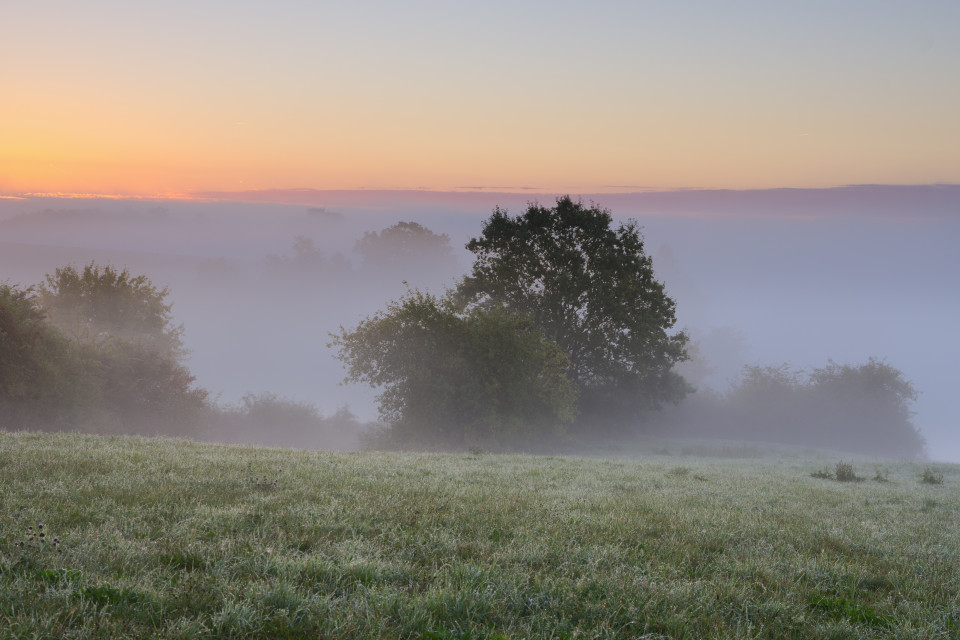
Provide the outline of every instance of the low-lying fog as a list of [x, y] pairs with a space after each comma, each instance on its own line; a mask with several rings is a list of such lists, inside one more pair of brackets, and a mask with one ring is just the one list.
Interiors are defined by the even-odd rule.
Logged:
[[[193, 352], [186, 363], [201, 384], [224, 402], [235, 402], [247, 392], [271, 392], [316, 405], [325, 415], [347, 406], [364, 421], [376, 419], [373, 390], [339, 384], [344, 372], [326, 345], [331, 331], [354, 324], [412, 286], [439, 292], [469, 268], [472, 256], [463, 248], [497, 204], [519, 214], [532, 196], [493, 193], [435, 194], [424, 192], [299, 192], [286, 195], [304, 204], [262, 204], [233, 202], [0, 199], [0, 281], [33, 285], [64, 264], [108, 263], [148, 275], [156, 286], [169, 286], [177, 320], [186, 326], [185, 342]], [[829, 360], [857, 365], [876, 355], [902, 371], [920, 392], [914, 421], [927, 439], [931, 458], [960, 461], [960, 436], [955, 391], [960, 350], [956, 327], [960, 313], [960, 186], [930, 186], [724, 192], [699, 191], [587, 196], [619, 219], [634, 217], [642, 223], [654, 269], [678, 304], [678, 327], [688, 327], [704, 362], [701, 385], [723, 392], [745, 364], [777, 365], [788, 362], [799, 370], [822, 366]], [[420, 261], [381, 255], [382, 247], [356, 245], [365, 232], [378, 232], [401, 221], [415, 222], [450, 238], [451, 253], [416, 252]], [[553, 196], [536, 196], [541, 203], [552, 204]]]

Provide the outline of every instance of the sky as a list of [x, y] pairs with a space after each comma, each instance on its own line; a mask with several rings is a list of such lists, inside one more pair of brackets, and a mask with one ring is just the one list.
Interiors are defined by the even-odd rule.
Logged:
[[158, 2], [36, 0], [6, 4], [0, 30], [0, 195], [64, 193], [186, 198], [202, 192], [284, 189], [432, 189], [595, 193], [693, 188], [745, 189], [850, 185], [960, 183], [960, 37], [959, 2], [502, 2], [337, 2], [169, 0]]

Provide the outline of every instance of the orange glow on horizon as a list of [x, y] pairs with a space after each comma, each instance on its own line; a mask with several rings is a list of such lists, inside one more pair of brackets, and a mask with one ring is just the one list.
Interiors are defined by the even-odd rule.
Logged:
[[101, 193], [97, 192], [91, 193], [69, 192], [28, 192], [20, 196], [0, 196], [13, 199], [44, 198], [69, 199], [92, 199], [115, 200], [204, 200], [203, 196], [194, 196], [190, 194], [174, 193], [130, 194]]
[[414, 10], [396, 3], [350, 4], [296, 3], [281, 10], [248, 2], [224, 6], [206, 3], [125, 3], [123, 10], [56, 0], [56, 11], [36, 3], [12, 3], [3, 14], [8, 28], [0, 42], [0, 87], [0, 194], [53, 193], [137, 197], [302, 188], [322, 190], [493, 190], [522, 193], [591, 193], [706, 188], [742, 189], [826, 187], [847, 184], [927, 184], [960, 182], [958, 44], [953, 32], [960, 10], [949, 3], [919, 12], [906, 5], [871, 9], [869, 25], [853, 30], [842, 16], [852, 8], [817, 9], [780, 3], [736, 10], [708, 2], [693, 12], [677, 3], [569, 3], [550, 11], [501, 2], [443, 10]]
[[[478, 100], [477, 106], [439, 95], [433, 108], [424, 108], [421, 97], [399, 99], [389, 112], [298, 104], [248, 106], [246, 114], [234, 115], [235, 107], [221, 100], [190, 110], [170, 97], [105, 106], [97, 95], [82, 94], [69, 104], [48, 95], [36, 110], [27, 104], [0, 104], [0, 120], [18, 124], [0, 132], [0, 194], [73, 193], [126, 197], [190, 199], [196, 193], [304, 188], [327, 190], [352, 189], [592, 193], [703, 188], [746, 189], [788, 187], [820, 187], [866, 183], [913, 184], [957, 181], [960, 152], [938, 128], [939, 119], [915, 119], [900, 128], [833, 110], [803, 114], [804, 127], [790, 126], [791, 112], [774, 109], [761, 115], [736, 103], [707, 114], [696, 104], [682, 109], [655, 100], [641, 108], [628, 101], [606, 107], [599, 118], [592, 103], [565, 105], [563, 109], [542, 111], [539, 101], [520, 101], [508, 112]], [[878, 127], [890, 132], [878, 138]]]

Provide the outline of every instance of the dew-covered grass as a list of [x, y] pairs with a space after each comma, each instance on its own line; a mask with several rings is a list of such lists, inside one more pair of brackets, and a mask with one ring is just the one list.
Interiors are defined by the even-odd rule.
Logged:
[[[200, 444], [173, 440], [0, 432], [0, 638], [960, 638], [960, 467], [943, 464], [853, 462], [859, 483], [812, 476], [832, 461], [793, 456], [785, 459], [658, 456], [636, 459], [392, 453], [329, 453]], [[942, 482], [923, 481], [927, 471]]]

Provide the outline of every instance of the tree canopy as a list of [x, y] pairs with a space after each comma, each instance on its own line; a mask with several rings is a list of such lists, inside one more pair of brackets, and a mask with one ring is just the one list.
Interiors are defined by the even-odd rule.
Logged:
[[82, 343], [96, 343], [117, 339], [137, 344], [167, 355], [179, 362], [186, 353], [182, 341], [183, 327], [174, 325], [172, 319], [172, 305], [166, 301], [169, 292], [168, 288], [157, 289], [145, 275], [134, 276], [126, 269], [117, 269], [109, 265], [100, 266], [92, 262], [79, 271], [73, 265], [56, 269], [54, 274], [48, 274], [39, 288], [38, 298], [51, 323], [69, 336]]
[[447, 234], [437, 234], [417, 222], [402, 221], [379, 232], [367, 232], [355, 244], [354, 251], [362, 256], [365, 266], [381, 269], [416, 266], [421, 269], [442, 269], [446, 271], [454, 267], [456, 262], [449, 243], [450, 239]]
[[185, 353], [180, 337], [183, 328], [172, 325], [166, 289], [158, 290], [146, 276], [132, 277], [128, 271], [90, 264], [79, 273], [73, 266], [55, 270], [40, 287], [23, 289], [8, 285], [0, 285], [0, 427], [53, 429], [76, 428], [110, 431], [148, 428], [179, 435], [193, 427], [207, 409], [207, 391], [194, 386], [194, 378], [180, 360]]
[[581, 410], [585, 419], [624, 417], [680, 400], [690, 389], [672, 367], [686, 358], [687, 337], [683, 332], [669, 333], [675, 324], [675, 303], [655, 277], [650, 257], [645, 254], [643, 239], [637, 224], [631, 221], [613, 228], [610, 211], [562, 197], [550, 208], [531, 203], [523, 214], [513, 217], [498, 207], [485, 223], [481, 235], [468, 243], [467, 248], [476, 255], [472, 271], [460, 284], [456, 297], [461, 304], [477, 307], [499, 305], [512, 312], [529, 317], [542, 333], [561, 347], [569, 358], [568, 375], [581, 393]]
[[810, 375], [811, 403], [816, 407], [819, 419], [817, 427], [824, 437], [842, 448], [878, 454], [888, 454], [894, 452], [903, 457], [918, 458], [925, 456], [926, 442], [912, 422], [912, 405], [918, 398], [918, 391], [902, 372], [882, 360], [871, 358], [862, 365], [841, 364], [831, 361], [824, 367], [813, 370]]
[[922, 458], [925, 454], [925, 440], [912, 422], [912, 405], [918, 397], [917, 391], [899, 370], [878, 358], [869, 358], [867, 362], [857, 365], [829, 362], [826, 366], [806, 372], [792, 369], [788, 364], [776, 366], [746, 366], [739, 380], [724, 398], [714, 398], [707, 414], [707, 426], [714, 435], [821, 447], [871, 455]]
[[379, 397], [381, 418], [391, 425], [389, 436], [394, 444], [434, 448], [480, 446], [488, 448], [527, 447], [552, 442], [574, 415], [575, 391], [564, 373], [569, 360], [559, 347], [545, 338], [529, 319], [498, 308], [459, 311], [450, 300], [415, 291], [363, 321], [351, 332], [341, 328], [332, 343], [348, 370], [347, 382], [364, 382], [383, 389]]

